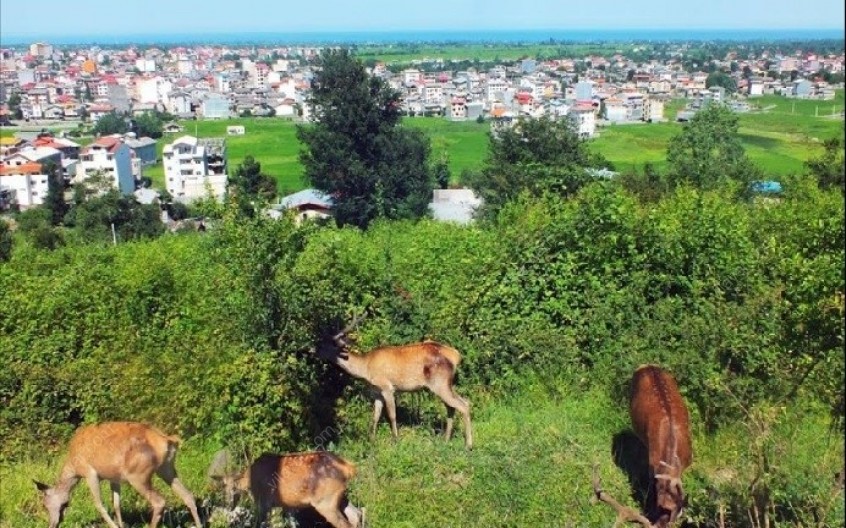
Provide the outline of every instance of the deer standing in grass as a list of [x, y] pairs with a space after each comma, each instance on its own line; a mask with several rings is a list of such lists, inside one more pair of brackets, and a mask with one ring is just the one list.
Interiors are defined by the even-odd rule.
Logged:
[[[85, 479], [92, 494], [95, 506], [107, 524], [112, 528], [123, 527], [120, 509], [120, 492], [121, 482], [126, 481], [152, 504], [151, 528], [155, 528], [160, 521], [166, 500], [152, 486], [151, 480], [154, 473], [164, 480], [188, 507], [196, 525], [202, 526], [193, 496], [178, 479], [174, 464], [176, 452], [180, 441], [177, 437], [166, 435], [150, 426], [135, 422], [108, 422], [82, 427], [77, 430], [70, 441], [67, 459], [62, 468], [58, 482], [54, 487], [35, 481], [36, 487], [40, 492], [49, 516], [49, 528], [57, 528], [62, 522], [64, 511], [69, 501], [70, 492], [80, 479]], [[103, 504], [100, 491], [100, 480], [108, 480], [111, 485], [116, 523], [110, 517]]]
[[260, 527], [273, 507], [293, 508], [312, 507], [335, 528], [357, 528], [363, 516], [361, 511], [346, 500], [347, 483], [354, 477], [356, 470], [353, 464], [330, 452], [318, 452], [283, 455], [263, 454], [242, 472], [222, 477], [212, 477], [222, 482], [227, 501], [231, 508], [238, 502], [241, 492], [250, 492], [257, 507], [257, 522]]
[[628, 508], [622, 507], [605, 494], [605, 498], [601, 497], [597, 479], [593, 480], [597, 497], [611, 505], [619, 513], [618, 520], [630, 520], [639, 522], [645, 526], [663, 528], [676, 522], [683, 509], [685, 501], [681, 478], [683, 471], [692, 463], [692, 452], [688, 412], [675, 380], [671, 375], [656, 365], [642, 365], [636, 369], [631, 381], [630, 404], [630, 414], [634, 432], [647, 449], [649, 473], [651, 507], [647, 519]]
[[345, 337], [360, 321], [355, 318], [351, 325], [329, 339], [321, 339], [317, 352], [318, 356], [335, 364], [352, 376], [365, 380], [378, 392], [374, 405], [371, 434], [375, 435], [383, 407], [386, 409], [394, 440], [398, 438], [396, 415], [395, 391], [410, 392], [427, 388], [442, 400], [447, 407], [446, 440], [451, 438], [453, 427], [453, 419], [456, 410], [462, 414], [467, 449], [472, 449], [472, 434], [469, 402], [456, 394], [453, 386], [456, 369], [462, 357], [455, 348], [430, 340], [399, 346], [382, 346], [363, 354], [351, 353]]

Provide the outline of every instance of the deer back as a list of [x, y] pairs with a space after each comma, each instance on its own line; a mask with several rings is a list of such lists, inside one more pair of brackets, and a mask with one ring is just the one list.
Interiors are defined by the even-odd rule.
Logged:
[[429, 385], [432, 380], [438, 378], [446, 378], [451, 381], [454, 375], [455, 370], [461, 359], [460, 355], [454, 348], [432, 341], [426, 341], [404, 345], [380, 347], [368, 352], [365, 356], [372, 383], [379, 385], [382, 378], [400, 390], [412, 390]]
[[348, 481], [352, 479], [356, 472], [354, 465], [331, 452], [319, 451], [319, 452], [278, 455], [266, 453], [262, 455], [251, 464], [246, 479], [242, 480], [243, 485], [248, 483], [250, 491], [256, 501], [267, 506], [302, 507], [314, 504], [324, 498], [342, 495], [346, 490]]
[[656, 495], [656, 526], [662, 527], [674, 521], [680, 513], [684, 504], [684, 494], [681, 482], [681, 474], [690, 465], [692, 458], [688, 411], [673, 377], [659, 367], [652, 365], [645, 365], [637, 369], [632, 379], [630, 412], [634, 431], [647, 448], [651, 472], [655, 479]]
[[142, 475], [151, 474], [165, 462], [173, 459], [180, 441], [176, 436], [169, 436], [146, 424], [135, 422], [106, 422], [99, 424], [85, 426], [78, 429], [70, 441], [65, 472], [80, 476], [86, 475], [93, 469], [100, 478], [113, 480], [126, 479], [127, 475]]

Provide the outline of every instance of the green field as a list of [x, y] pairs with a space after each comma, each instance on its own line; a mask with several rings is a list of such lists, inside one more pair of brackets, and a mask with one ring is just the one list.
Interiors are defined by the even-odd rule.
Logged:
[[[475, 448], [470, 453], [463, 448], [461, 426], [452, 442], [446, 444], [433, 430], [442, 423], [442, 415], [428, 423], [406, 423], [400, 426], [400, 441], [392, 442], [384, 418], [375, 443], [366, 438], [343, 438], [333, 450], [357, 464], [358, 472], [349, 490], [352, 503], [367, 508], [368, 527], [433, 528], [611, 526], [615, 515], [608, 506], [592, 503], [591, 468], [597, 463], [604, 489], [625, 504], [637, 507], [624, 471], [616, 465], [611, 451], [615, 448], [632, 449], [626, 410], [599, 393], [565, 394], [554, 390], [551, 394], [523, 392], [508, 399], [474, 403]], [[694, 462], [683, 478], [691, 513], [702, 520], [715, 512], [717, 503], [730, 500], [717, 490], [750, 485], [759, 477], [749, 447], [753, 445], [752, 430], [740, 424], [711, 435], [694, 429]], [[817, 412], [797, 408], [787, 411], [782, 425], [768, 434], [774, 453], [778, 453], [778, 467], [773, 474], [806, 474], [808, 481], [827, 478], [839, 469], [843, 459], [843, 440], [826, 433], [827, 419]], [[54, 483], [63, 456], [60, 450], [42, 458], [0, 467], [3, 492], [0, 501], [0, 528], [43, 526], [47, 522], [31, 479]], [[205, 517], [211, 506], [221, 504], [205, 474], [218, 445], [193, 438], [182, 447], [176, 463], [182, 479], [197, 498]], [[66, 526], [102, 526], [84, 482], [75, 489], [66, 514]], [[122, 499], [124, 518], [128, 528], [140, 527], [149, 517], [149, 505], [125, 484]], [[187, 526], [190, 519], [185, 508], [157, 478], [153, 485], [166, 495], [168, 509], [163, 519], [166, 527]], [[824, 515], [820, 525], [833, 526], [843, 520], [842, 495]], [[415, 398], [407, 395], [399, 399], [400, 410], [413, 411]], [[358, 420], [364, 429], [371, 413], [363, 406]], [[107, 484], [101, 492], [111, 511]], [[729, 515], [745, 516], [745, 512], [729, 510]], [[807, 519], [811, 512], [798, 511]]]
[[[822, 153], [822, 141], [843, 133], [843, 119], [839, 116], [844, 107], [844, 91], [838, 90], [834, 101], [793, 100], [777, 96], [766, 96], [749, 100], [757, 108], [752, 112], [739, 115], [741, 141], [751, 159], [770, 175], [777, 176], [801, 171], [806, 160]], [[166, 136], [158, 143], [159, 155], [164, 144], [181, 134], [195, 134], [201, 137], [226, 137], [231, 171], [248, 155], [252, 155], [261, 163], [263, 171], [275, 178], [283, 195], [304, 188], [303, 169], [298, 159], [300, 146], [295, 134], [295, 123], [286, 120], [261, 118], [241, 118], [222, 121], [186, 121], [184, 133]], [[598, 137], [591, 141], [591, 148], [602, 154], [613, 163], [618, 171], [641, 170], [646, 162], [662, 168], [666, 163], [666, 150], [669, 140], [682, 129], [682, 125], [672, 120], [685, 101], [673, 100], [667, 106], [668, 123], [615, 125], [598, 129]], [[452, 122], [442, 118], [405, 118], [403, 123], [426, 131], [432, 142], [432, 161], [448, 158], [453, 181], [457, 181], [464, 170], [480, 168], [487, 153], [489, 124], [474, 122]], [[163, 187], [163, 169], [161, 163], [145, 169], [145, 175], [152, 177], [155, 187]], [[243, 136], [225, 136], [228, 125], [244, 125], [247, 133]], [[13, 135], [15, 128], [0, 129], [0, 135]]]
[[483, 43], [462, 45], [451, 43], [444, 44], [398, 44], [359, 46], [355, 49], [355, 56], [363, 61], [372, 60], [402, 64], [418, 61], [434, 60], [455, 61], [485, 61], [490, 62], [511, 61], [525, 58], [574, 57], [584, 57], [590, 55], [600, 55], [607, 56], [623, 51], [622, 47], [631, 47], [627, 45], [611, 43], [557, 43], [553, 44]]

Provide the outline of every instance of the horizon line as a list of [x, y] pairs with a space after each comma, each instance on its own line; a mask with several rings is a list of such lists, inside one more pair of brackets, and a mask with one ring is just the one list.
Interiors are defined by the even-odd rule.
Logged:
[[[341, 35], [393, 35], [400, 32], [421, 33], [458, 33], [503, 32], [507, 33], [526, 32], [573, 32], [582, 33], [594, 31], [607, 32], [676, 32], [681, 31], [712, 32], [757, 32], [761, 33], [792, 32], [841, 32], [840, 37], [846, 40], [846, 27], [737, 27], [715, 26], [665, 27], [597, 27], [553, 27], [511, 28], [497, 27], [460, 28], [413, 28], [379, 29], [373, 30], [360, 28], [344, 29], [220, 29], [185, 31], [176, 29], [172, 30], [153, 30], [148, 32], [126, 33], [53, 33], [49, 35], [42, 33], [18, 33], [0, 32], [0, 46], [14, 46], [24, 44], [23, 39], [49, 42], [53, 39], [74, 42], [66, 42], [59, 45], [98, 43], [97, 39], [114, 40], [129, 44], [128, 39], [139, 38], [152, 39], [160, 37], [168, 37], [183, 36], [187, 39], [194, 39], [206, 35], [213, 37], [241, 35], [245, 37], [263, 35], [318, 35], [326, 37], [334, 33]], [[837, 38], [831, 35], [819, 36], [819, 39]], [[148, 41], [144, 43], [156, 43], [153, 39]]]

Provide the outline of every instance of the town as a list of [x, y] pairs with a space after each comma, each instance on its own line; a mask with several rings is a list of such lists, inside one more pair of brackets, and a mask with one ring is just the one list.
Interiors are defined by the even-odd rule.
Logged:
[[[184, 120], [219, 120], [249, 116], [309, 122], [312, 118], [309, 97], [319, 47], [198, 46], [165, 48], [132, 46], [124, 49], [58, 47], [40, 41], [27, 47], [0, 49], [0, 124], [30, 132], [15, 132], [0, 139], [0, 205], [24, 209], [41, 204], [47, 193], [47, 179], [40, 167], [49, 160], [61, 167], [68, 183], [83, 181], [95, 173], [109, 174], [115, 187], [125, 194], [136, 192], [146, 166], [163, 162], [167, 190], [175, 200], [190, 202], [210, 192], [219, 199], [225, 192], [227, 179], [225, 139], [199, 139], [185, 134], [163, 148], [161, 158], [157, 158], [156, 140], [133, 132], [94, 138], [85, 147], [73, 139], [92, 135], [90, 129], [106, 116], [133, 119], [152, 113], [172, 119], [163, 126], [164, 132], [182, 132]], [[381, 78], [401, 94], [402, 113], [409, 116], [434, 116], [453, 121], [488, 121], [493, 131], [510, 126], [519, 118], [573, 119], [581, 138], [592, 138], [602, 126], [631, 123], [655, 123], [667, 120], [665, 104], [677, 98], [688, 102], [674, 117], [684, 121], [712, 101], [724, 102], [737, 112], [747, 112], [754, 97], [771, 94], [804, 99], [832, 100], [843, 85], [844, 53], [820, 55], [800, 50], [763, 52], [752, 58], [731, 50], [723, 58], [694, 66], [686, 58], [687, 44], [678, 44], [666, 58], [637, 61], [620, 53], [569, 58], [493, 61], [455, 70], [443, 59], [414, 60], [400, 66], [381, 61], [369, 60], [367, 73]], [[31, 132], [54, 127], [62, 131], [57, 135]], [[229, 127], [229, 134], [243, 133], [243, 127]]]

